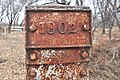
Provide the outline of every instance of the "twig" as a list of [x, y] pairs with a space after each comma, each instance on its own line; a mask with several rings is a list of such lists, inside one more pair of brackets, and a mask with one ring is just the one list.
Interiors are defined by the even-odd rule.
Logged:
[[112, 62], [115, 57], [116, 53], [117, 52], [114, 52], [112, 57], [108, 63]]

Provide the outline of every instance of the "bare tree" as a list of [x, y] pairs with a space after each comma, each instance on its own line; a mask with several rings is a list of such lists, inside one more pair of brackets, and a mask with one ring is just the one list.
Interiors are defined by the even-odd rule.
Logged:
[[93, 20], [93, 24], [98, 24], [94, 26], [96, 27], [93, 29], [93, 33], [99, 25], [100, 26], [103, 28], [103, 34], [105, 34], [105, 29], [108, 28], [109, 28], [109, 37], [111, 40], [111, 30], [114, 25], [117, 24], [117, 25], [120, 29], [120, 22], [118, 16], [117, 18], [116, 9], [117, 9], [119, 4], [119, 0], [113, 0], [115, 1], [111, 0], [96, 0], [98, 1], [94, 0], [93, 0], [94, 12], [94, 16], [93, 16], [95, 20]]
[[10, 34], [11, 25], [12, 27], [13, 23], [16, 23], [17, 24], [19, 16], [19, 13], [22, 9], [26, 2], [26, 0], [1, 0], [1, 4], [0, 4], [2, 8], [2, 12], [1, 15], [5, 17], [0, 18], [2, 19], [0, 20], [3, 21], [3, 18], [7, 20], [6, 21], [8, 22], [8, 31]]
[[[72, 0], [69, 1], [65, 0], [54, 0], [55, 2], [66, 5], [70, 5], [70, 4]], [[83, 4], [85, 0], [75, 0], [76, 5], [79, 6], [83, 6]]]

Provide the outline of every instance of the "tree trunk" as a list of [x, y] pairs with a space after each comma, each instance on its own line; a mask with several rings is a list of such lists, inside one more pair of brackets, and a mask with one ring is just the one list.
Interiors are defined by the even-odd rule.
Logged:
[[119, 33], [120, 31], [120, 26], [119, 28]]
[[8, 31], [9, 35], [11, 32], [11, 30], [12, 22], [9, 22]]
[[103, 34], [105, 34], [106, 33], [105, 28], [104, 26], [103, 28]]
[[81, 6], [83, 6], [83, 0], [80, 0]]
[[109, 30], [109, 40], [111, 40], [112, 34], [111, 30], [112, 32], [112, 27], [110, 27]]

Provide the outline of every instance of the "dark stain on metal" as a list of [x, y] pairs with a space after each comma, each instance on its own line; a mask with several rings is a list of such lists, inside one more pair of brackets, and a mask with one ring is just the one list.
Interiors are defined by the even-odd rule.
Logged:
[[92, 45], [91, 34], [91, 10], [87, 7], [77, 7], [62, 5], [52, 3], [54, 4], [49, 4], [41, 6], [38, 6], [26, 7], [26, 23], [25, 21], [26, 29], [26, 63], [27, 75], [26, 80], [80, 80], [83, 76], [87, 76], [89, 73], [88, 69], [86, 67], [89, 61], [89, 57], [90, 49]]

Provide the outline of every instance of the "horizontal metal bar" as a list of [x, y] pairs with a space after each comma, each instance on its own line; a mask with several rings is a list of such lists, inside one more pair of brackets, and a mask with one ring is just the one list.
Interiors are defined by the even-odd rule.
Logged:
[[78, 6], [26, 6], [26, 11], [43, 11], [41, 12], [46, 11], [91, 11], [89, 7], [82, 6], [84, 7]]
[[46, 64], [39, 64], [33, 63], [35, 64], [31, 63], [33, 64], [26, 63], [26, 66], [34, 66], [47, 65], [52, 65], [65, 64], [69, 64], [80, 63], [89, 62], [89, 59], [88, 58], [86, 59], [73, 62], [63, 63], [56, 63], [52, 64], [54, 63]]
[[86, 47], [92, 47], [92, 45], [72, 45], [64, 46], [66, 45], [56, 46], [48, 46], [50, 45], [42, 46], [38, 46], [34, 45], [30, 46], [31, 45], [27, 45], [25, 46], [26, 50], [28, 48], [39, 48], [43, 49], [46, 48], [44, 49], [49, 48], [47, 49], [52, 48], [73, 48]]

